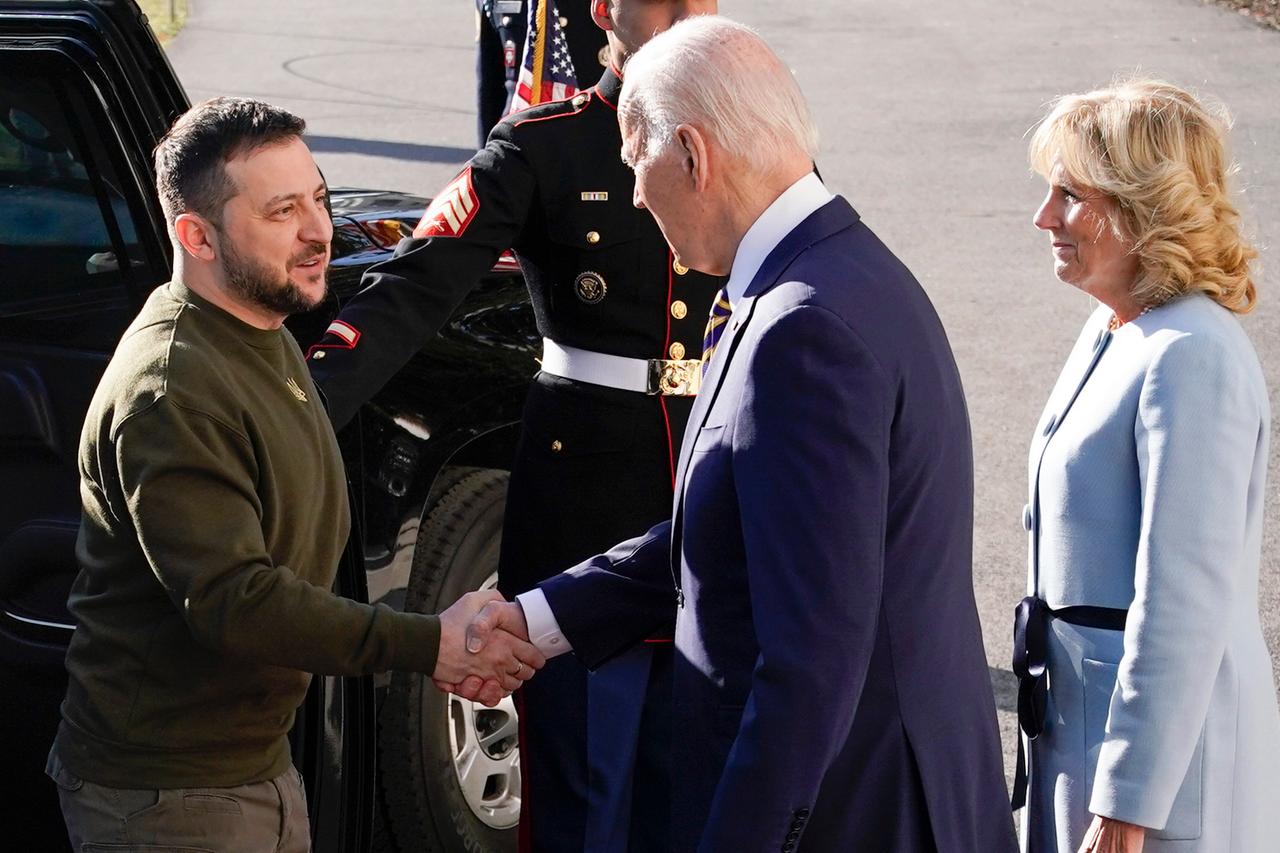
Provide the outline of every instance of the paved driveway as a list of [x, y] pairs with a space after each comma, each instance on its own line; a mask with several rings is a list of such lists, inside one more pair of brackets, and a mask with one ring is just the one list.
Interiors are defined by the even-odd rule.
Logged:
[[[722, 0], [721, 11], [758, 27], [791, 64], [814, 107], [824, 140], [819, 164], [830, 187], [845, 195], [924, 283], [947, 325], [970, 399], [977, 464], [975, 579], [1008, 754], [1013, 741], [1013, 679], [1007, 672], [1009, 617], [1025, 583], [1025, 541], [1019, 520], [1026, 493], [1026, 445], [1045, 396], [1090, 306], [1088, 299], [1052, 278], [1048, 241], [1029, 225], [1043, 186], [1025, 167], [1025, 135], [1054, 94], [1095, 87], [1121, 72], [1140, 69], [1219, 96], [1237, 116], [1234, 138], [1247, 221], [1263, 248], [1261, 307], [1244, 321], [1264, 364], [1274, 401], [1280, 398], [1280, 100], [1280, 34], [1195, 0], [1078, 0], [1070, 5], [1021, 0], [898, 0], [874, 2]], [[307, 118], [318, 159], [332, 183], [432, 193], [452, 176], [474, 146], [473, 69], [474, 15], [470, 0], [385, 0], [373, 5], [340, 0], [193, 0], [193, 15], [169, 52], [193, 99], [223, 93], [262, 96]], [[1261, 603], [1274, 658], [1280, 649], [1280, 454], [1273, 449]]]

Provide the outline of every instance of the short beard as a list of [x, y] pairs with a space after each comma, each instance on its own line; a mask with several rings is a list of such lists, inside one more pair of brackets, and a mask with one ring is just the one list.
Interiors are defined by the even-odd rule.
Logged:
[[[224, 231], [221, 243], [223, 268], [228, 288], [241, 298], [272, 313], [287, 316], [310, 311], [323, 302], [328, 294], [328, 268], [323, 271], [323, 289], [319, 297], [314, 300], [309, 299], [287, 274], [277, 279], [272, 269], [254, 259], [242, 256]], [[290, 259], [289, 269], [311, 258], [324, 255], [326, 248], [323, 244], [317, 243]]]

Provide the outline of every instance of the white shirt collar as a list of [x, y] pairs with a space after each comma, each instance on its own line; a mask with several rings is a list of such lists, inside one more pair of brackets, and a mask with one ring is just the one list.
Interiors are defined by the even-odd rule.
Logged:
[[834, 197], [815, 173], [810, 172], [792, 184], [761, 214], [744, 235], [738, 246], [725, 289], [731, 306], [735, 308], [767, 257], [785, 237], [812, 213], [830, 201]]

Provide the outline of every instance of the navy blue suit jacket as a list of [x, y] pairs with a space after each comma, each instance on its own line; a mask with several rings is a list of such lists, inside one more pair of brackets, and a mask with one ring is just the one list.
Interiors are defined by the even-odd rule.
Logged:
[[770, 254], [734, 310], [689, 422], [681, 454], [673, 519], [540, 585], [563, 631], [587, 666], [597, 666], [677, 614], [673, 851], [925, 851], [998, 853], [1015, 849], [994, 706], [972, 587], [971, 554], [973, 475], [968, 419], [959, 376], [940, 321], [918, 282], [839, 197], [810, 215]]

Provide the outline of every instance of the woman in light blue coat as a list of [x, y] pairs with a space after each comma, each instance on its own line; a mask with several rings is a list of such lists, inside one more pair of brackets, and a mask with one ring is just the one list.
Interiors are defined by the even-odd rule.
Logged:
[[1257, 254], [1240, 235], [1237, 212], [1227, 194], [1226, 115], [1207, 109], [1187, 92], [1159, 81], [1135, 80], [1058, 101], [1033, 135], [1031, 163], [1051, 184], [1034, 223], [1051, 238], [1057, 277], [1095, 297], [1101, 305], [1088, 320], [1051, 395], [1030, 448], [1030, 502], [1023, 516], [1031, 541], [1030, 597], [1020, 605], [1014, 664], [1020, 675], [1020, 715], [1029, 772], [1022, 848], [1033, 853], [1255, 853], [1280, 849], [1280, 711], [1257, 608], [1270, 411], [1262, 370], [1236, 315], [1250, 311], [1257, 299], [1248, 264]]

